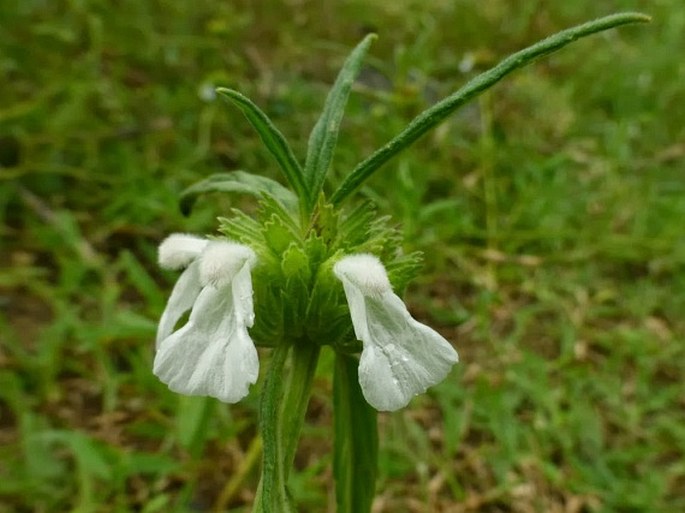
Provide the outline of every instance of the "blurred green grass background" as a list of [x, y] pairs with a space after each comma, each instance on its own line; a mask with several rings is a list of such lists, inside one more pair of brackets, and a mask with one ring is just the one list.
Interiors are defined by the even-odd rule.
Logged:
[[[278, 178], [275, 166], [240, 113], [212, 96], [214, 86], [230, 86], [248, 95], [270, 114], [301, 155], [327, 91], [348, 51], [369, 30], [380, 34], [351, 99], [331, 179], [337, 183], [353, 165], [398, 132], [416, 114], [504, 56], [562, 28], [619, 10], [640, 10], [654, 17], [650, 26], [627, 27], [589, 38], [522, 70], [467, 107], [374, 176], [360, 196], [372, 198], [407, 231], [407, 249], [426, 251], [425, 271], [406, 296], [411, 310], [454, 342], [463, 360], [448, 379], [402, 412], [382, 417], [380, 475], [374, 512], [672, 512], [685, 510], [685, 272], [685, 185], [683, 159], [685, 155], [685, 10], [679, 0], [531, 2], [457, 0], [331, 1], [265, 1], [3, 0], [0, 10], [0, 512], [152, 512], [248, 511], [258, 477], [259, 448], [255, 440], [256, 390], [241, 404], [227, 408], [210, 400], [182, 398], [168, 392], [150, 373], [155, 326], [175, 277], [156, 268], [156, 246], [170, 231], [213, 233], [216, 217], [230, 206], [252, 209], [251, 201], [219, 196], [204, 198], [186, 220], [175, 203], [180, 190], [210, 173], [240, 168]], [[292, 484], [303, 511], [333, 511], [330, 447], [330, 361], [322, 361]]]

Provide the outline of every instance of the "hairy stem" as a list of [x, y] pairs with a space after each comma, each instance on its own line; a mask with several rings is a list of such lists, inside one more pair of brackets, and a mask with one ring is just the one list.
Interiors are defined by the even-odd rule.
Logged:
[[[283, 345], [277, 347], [273, 350], [271, 363], [264, 384], [260, 405], [260, 427], [263, 444], [263, 458], [262, 475], [259, 489], [253, 509], [254, 513], [292, 513], [296, 511], [287, 486], [287, 481], [293, 462], [311, 391], [311, 387], [319, 355], [319, 347], [307, 341], [299, 341], [291, 346]], [[287, 355], [291, 354], [292, 365], [285, 379]]]

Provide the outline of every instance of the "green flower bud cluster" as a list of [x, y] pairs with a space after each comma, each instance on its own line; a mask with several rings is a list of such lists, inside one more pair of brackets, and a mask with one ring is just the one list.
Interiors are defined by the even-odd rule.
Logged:
[[417, 274], [422, 262], [421, 252], [404, 253], [402, 249], [403, 236], [400, 229], [392, 224], [389, 216], [379, 217], [372, 203], [366, 202], [345, 214], [322, 200], [318, 204], [307, 227], [302, 227], [294, 214], [272, 196], [263, 194], [254, 218], [236, 209], [232, 210], [232, 216], [219, 219], [219, 232], [231, 240], [245, 244], [255, 251], [258, 263], [252, 271], [254, 288], [255, 323], [250, 332], [256, 345], [272, 347], [295, 340], [321, 345], [330, 345], [342, 352], [360, 352], [361, 344], [354, 336], [348, 307], [340, 280], [333, 275], [333, 266], [343, 255], [361, 253], [376, 255], [383, 263], [395, 291], [402, 291]]

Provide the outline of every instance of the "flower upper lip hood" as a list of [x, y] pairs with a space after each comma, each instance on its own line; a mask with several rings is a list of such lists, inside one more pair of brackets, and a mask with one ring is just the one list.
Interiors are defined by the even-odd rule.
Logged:
[[158, 249], [158, 261], [161, 268], [172, 270], [177, 270], [185, 268], [193, 262], [198, 257], [208, 244], [209, 240], [189, 234], [172, 234], [161, 243]]
[[422, 393], [429, 387], [443, 380], [458, 360], [457, 352], [439, 333], [413, 319], [401, 299], [393, 292], [385, 269], [377, 257], [367, 254], [345, 256], [336, 263], [333, 270], [343, 284], [356, 336], [363, 344], [359, 368], [359, 382], [365, 398], [374, 408], [383, 411], [393, 411], [406, 406], [413, 396]]
[[[159, 246], [159, 260], [162, 267], [173, 268], [187, 266], [175, 285], [159, 324], [153, 373], [172, 390], [182, 394], [211, 396], [230, 403], [237, 402], [248, 393], [249, 385], [256, 382], [259, 370], [256, 348], [247, 331], [254, 321], [250, 270], [257, 260], [254, 253], [248, 246], [224, 241], [209, 241], [188, 235], [172, 235]], [[174, 327], [183, 314], [192, 308], [187, 324], [174, 332]]]

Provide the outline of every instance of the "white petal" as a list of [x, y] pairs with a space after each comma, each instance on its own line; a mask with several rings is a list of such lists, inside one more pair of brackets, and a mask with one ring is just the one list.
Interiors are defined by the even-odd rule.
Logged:
[[229, 403], [235, 403], [247, 395], [249, 386], [257, 381], [259, 366], [256, 349], [247, 331], [233, 286], [230, 284], [219, 289], [209, 286], [203, 288], [194, 306], [187, 324], [162, 342], [155, 358], [153, 372], [173, 391], [187, 395], [200, 395], [214, 397]]
[[407, 405], [412, 398], [444, 379], [458, 359], [457, 351], [439, 333], [412, 318], [401, 299], [390, 291], [380, 299], [365, 297], [367, 317], [366, 329], [369, 337], [364, 346], [360, 360], [359, 381], [365, 397], [370, 404], [380, 411], [394, 411]]
[[365, 295], [377, 295], [392, 290], [386, 271], [379, 259], [375, 256], [370, 254], [355, 254], [344, 257], [335, 264], [334, 268], [334, 272], [343, 282], [347, 281]]
[[[443, 380], [458, 360], [457, 352], [440, 334], [412, 318], [401, 299], [392, 292], [389, 283], [385, 288], [378, 272], [379, 260], [369, 255], [354, 255], [341, 259], [334, 267], [334, 271], [343, 283], [356, 335], [364, 344], [359, 367], [359, 382], [367, 402], [380, 411], [393, 411], [406, 406], [413, 396], [424, 392], [429, 387]], [[382, 273], [387, 283], [387, 276], [383, 268]]]
[[187, 266], [199, 256], [209, 241], [205, 239], [192, 235], [182, 234], [172, 234], [165, 239], [160, 245], [158, 249], [158, 261], [161, 268], [172, 270], [180, 269]]
[[252, 327], [254, 322], [255, 314], [254, 316], [253, 293], [250, 270], [249, 264], [244, 266], [234, 277], [232, 283], [232, 290], [234, 299], [236, 303], [235, 307], [235, 311], [238, 322], [242, 323], [248, 327]]
[[202, 253], [200, 260], [200, 280], [203, 285], [212, 285], [218, 288], [228, 285], [233, 279], [236, 274], [244, 268], [246, 263], [249, 271], [256, 261], [256, 256], [253, 250], [247, 246], [240, 244], [224, 241], [213, 241], [208, 244], [206, 248]]
[[179, 277], [173, 289], [164, 311], [160, 319], [157, 332], [156, 343], [156, 348], [159, 348], [161, 341], [167, 338], [173, 331], [176, 324], [179, 320], [193, 305], [201, 291], [198, 262], [193, 262], [187, 268]]

